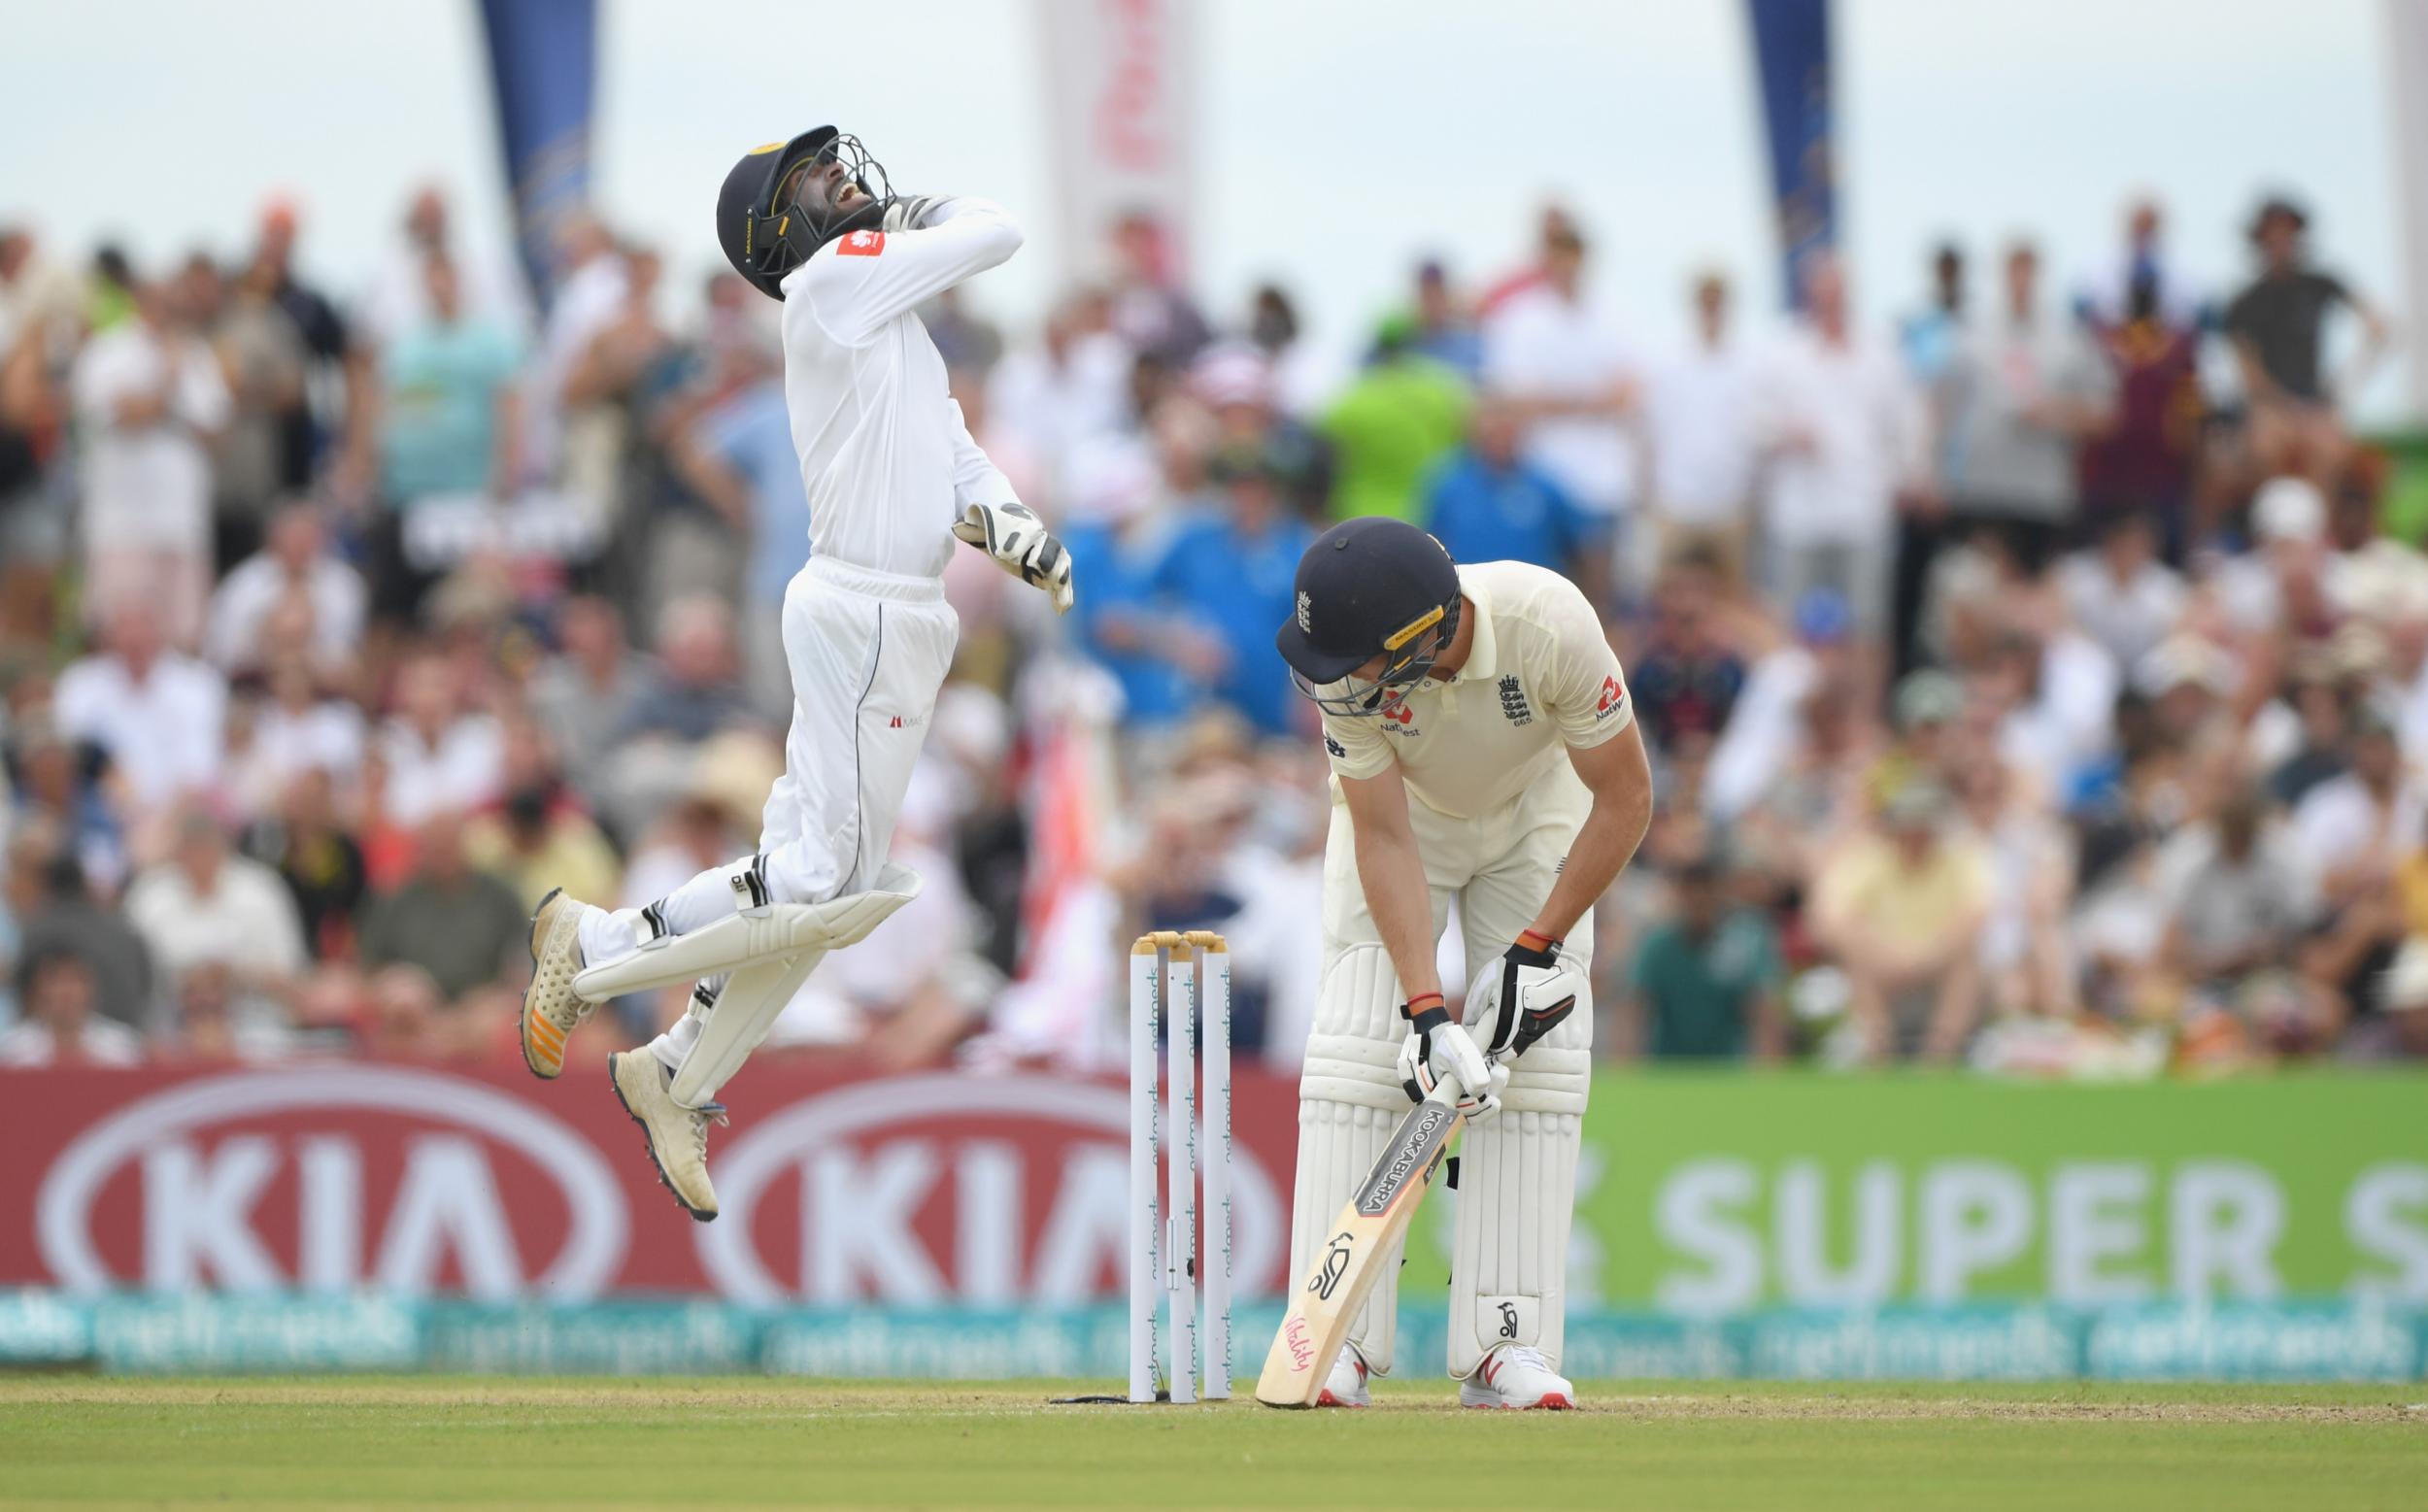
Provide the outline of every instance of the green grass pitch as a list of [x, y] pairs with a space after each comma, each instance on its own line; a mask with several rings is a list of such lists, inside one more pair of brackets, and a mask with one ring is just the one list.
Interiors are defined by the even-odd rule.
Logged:
[[1394, 1383], [1367, 1412], [1280, 1413], [1243, 1400], [1192, 1407], [1055, 1406], [1053, 1384], [874, 1384], [768, 1380], [521, 1380], [436, 1378], [142, 1380], [21, 1376], [0, 1379], [0, 1507], [674, 1506], [1394, 1507], [1750, 1509], [2064, 1508], [2200, 1509], [2417, 1508], [2428, 1504], [2428, 1387], [2215, 1387], [1585, 1383], [1582, 1410], [1565, 1415], [1460, 1412], [1445, 1382]]

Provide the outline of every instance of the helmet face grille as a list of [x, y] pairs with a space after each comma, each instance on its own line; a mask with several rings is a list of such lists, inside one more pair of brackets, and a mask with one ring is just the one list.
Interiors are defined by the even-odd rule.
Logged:
[[[857, 136], [820, 126], [784, 144], [759, 147], [745, 156], [728, 178], [719, 208], [721, 240], [735, 270], [761, 292], [782, 299], [781, 281], [826, 243], [849, 231], [877, 223], [894, 196], [888, 175]], [[838, 163], [866, 199], [840, 213], [823, 195], [806, 194], [823, 167]]]
[[[854, 134], [837, 134], [785, 165], [770, 185], [769, 203], [761, 209], [758, 235], [765, 250], [755, 261], [766, 272], [779, 280], [827, 241], [879, 218], [893, 196], [887, 173]], [[811, 190], [822, 169], [840, 162], [845, 180], [859, 187], [867, 200], [842, 213]]]
[[1325, 714], [1342, 718], [1373, 718], [1392, 714], [1404, 699], [1406, 692], [1429, 674], [1441, 654], [1456, 640], [1463, 604], [1456, 596], [1447, 605], [1436, 608], [1390, 639], [1383, 654], [1385, 663], [1371, 680], [1352, 673], [1331, 684], [1315, 684], [1294, 668], [1289, 672], [1295, 686]]

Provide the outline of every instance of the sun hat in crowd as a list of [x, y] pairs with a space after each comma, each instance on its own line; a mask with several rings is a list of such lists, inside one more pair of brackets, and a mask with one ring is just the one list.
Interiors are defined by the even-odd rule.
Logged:
[[1939, 725], [1953, 722], [1962, 713], [1967, 699], [1962, 682], [1947, 672], [1928, 668], [1909, 673], [1897, 684], [1891, 707], [1896, 727], [1903, 732], [1926, 725]]
[[1911, 829], [1936, 827], [1947, 815], [1951, 806], [1951, 798], [1945, 787], [1934, 778], [1911, 776], [1894, 786], [1881, 802], [1881, 818], [1891, 828]]
[[2293, 477], [2279, 477], [2263, 484], [2254, 496], [2251, 513], [2254, 534], [2263, 542], [2293, 541], [2314, 544], [2323, 538], [2327, 521], [2326, 503], [2316, 487], [2306, 480]]
[[2428, 938], [2413, 936], [2406, 941], [2397, 952], [2390, 965], [2377, 981], [2379, 1008], [2388, 1013], [2404, 1013], [2428, 1010]]
[[2134, 682], [2144, 695], [2156, 697], [2191, 684], [2220, 695], [2231, 691], [2235, 684], [2234, 660], [2225, 651], [2200, 636], [2186, 633], [2172, 636], [2144, 655], [2134, 669]]

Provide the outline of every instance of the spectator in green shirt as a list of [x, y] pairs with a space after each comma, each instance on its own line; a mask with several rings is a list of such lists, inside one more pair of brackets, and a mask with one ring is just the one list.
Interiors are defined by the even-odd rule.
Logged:
[[1620, 1011], [1620, 1045], [1636, 1045], [1648, 1059], [1709, 1059], [1776, 1058], [1785, 1041], [1778, 992], [1785, 977], [1773, 925], [1760, 911], [1732, 902], [1725, 874], [1714, 858], [1703, 856], [1686, 861], [1675, 876], [1675, 914], [1647, 932], [1637, 951]]
[[386, 355], [382, 377], [384, 404], [383, 486], [388, 501], [401, 510], [429, 495], [505, 491], [518, 466], [513, 449], [521, 433], [515, 384], [521, 353], [513, 332], [500, 322], [464, 312], [455, 265], [435, 256], [426, 265], [430, 319], [402, 335]]
[[1452, 368], [1417, 353], [1412, 346], [1413, 326], [1402, 317], [1385, 324], [1371, 361], [1320, 422], [1320, 430], [1334, 450], [1335, 469], [1330, 508], [1334, 520], [1379, 515], [1415, 522], [1420, 513], [1424, 480], [1433, 464], [1458, 446], [1465, 433], [1469, 401], [1467, 387]]

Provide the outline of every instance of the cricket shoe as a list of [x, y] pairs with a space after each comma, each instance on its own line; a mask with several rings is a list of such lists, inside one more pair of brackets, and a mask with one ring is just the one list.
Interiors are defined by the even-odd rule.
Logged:
[[1371, 1404], [1367, 1384], [1368, 1367], [1354, 1344], [1344, 1343], [1333, 1363], [1315, 1404], [1320, 1407], [1364, 1408]]
[[718, 1217], [717, 1199], [707, 1171], [707, 1129], [710, 1123], [726, 1124], [725, 1108], [713, 1102], [693, 1109], [676, 1102], [669, 1092], [673, 1074], [652, 1053], [645, 1049], [610, 1055], [611, 1077], [617, 1095], [631, 1118], [643, 1127], [652, 1159], [661, 1181], [695, 1221], [707, 1222]]
[[1461, 1382], [1460, 1405], [1469, 1408], [1517, 1410], [1537, 1409], [1566, 1410], [1573, 1408], [1573, 1384], [1553, 1370], [1544, 1355], [1530, 1346], [1502, 1345], [1489, 1354], [1475, 1372]]
[[541, 901], [531, 920], [528, 945], [534, 966], [521, 1007], [521, 1046], [527, 1066], [538, 1078], [554, 1079], [562, 1073], [569, 1034], [593, 1013], [595, 1006], [577, 996], [572, 984], [583, 966], [578, 927], [585, 906], [557, 890], [552, 890]]

